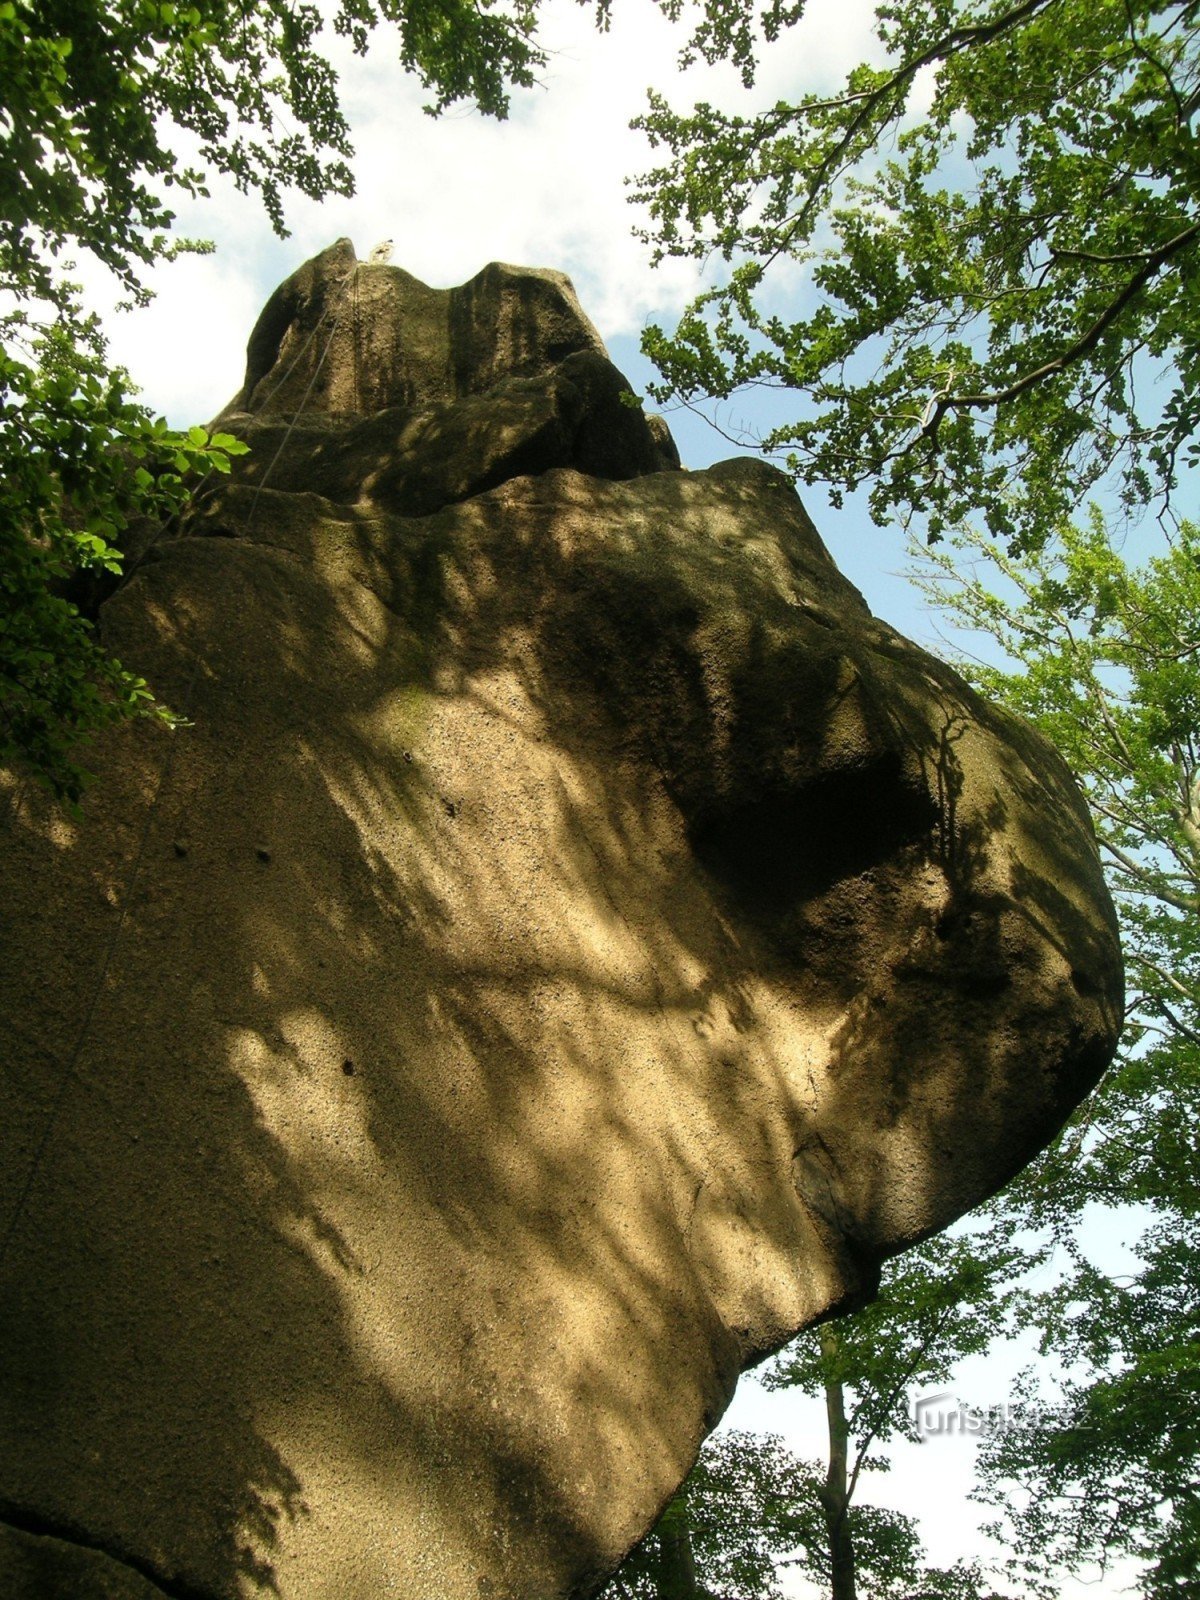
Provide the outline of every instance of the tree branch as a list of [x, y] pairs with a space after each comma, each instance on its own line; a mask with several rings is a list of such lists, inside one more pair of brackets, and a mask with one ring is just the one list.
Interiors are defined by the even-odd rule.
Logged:
[[1194, 1045], [1200, 1045], [1200, 1034], [1177, 1017], [1168, 1005], [1160, 999], [1158, 1003], [1169, 1022], [1173, 1031], [1184, 1037]]
[[1141, 953], [1135, 951], [1130, 953], [1130, 959], [1150, 971], [1191, 1004], [1197, 1004], [1197, 996], [1191, 991], [1172, 973]]
[[[1148, 868], [1129, 855], [1107, 837], [1101, 837], [1100, 843], [1124, 869], [1141, 882], [1147, 885], [1146, 892], [1160, 898], [1177, 910], [1193, 914], [1200, 911], [1200, 896], [1182, 894], [1172, 889]], [[1093, 799], [1092, 803], [1096, 810], [1104, 809]]]
[[1200, 221], [1193, 223], [1148, 255], [1144, 265], [1126, 284], [1084, 334], [1059, 355], [1021, 376], [1003, 389], [967, 394], [943, 394], [937, 397], [931, 414], [918, 435], [935, 443], [941, 420], [950, 409], [993, 409], [1018, 397], [1028, 389], [1070, 366], [1090, 352], [1125, 308], [1172, 258], [1200, 237]]
[[917, 55], [902, 63], [886, 81], [872, 90], [848, 95], [837, 101], [818, 102], [798, 108], [802, 112], [819, 109], [830, 110], [862, 100], [861, 107], [841, 136], [826, 154], [808, 182], [806, 199], [795, 216], [784, 225], [775, 248], [766, 257], [764, 266], [771, 264], [786, 249], [812, 213], [820, 193], [881, 104], [900, 90], [907, 90], [913, 78], [925, 67], [947, 59], [968, 47], [988, 42], [1017, 26], [1039, 11], [1055, 4], [1059, 0], [1021, 0], [1017, 4], [990, 22], [951, 29]]
[[945, 1306], [917, 1347], [908, 1363], [878, 1409], [876, 1422], [869, 1428], [857, 1450], [847, 1492], [847, 1503], [853, 1496], [868, 1452], [882, 1424], [936, 1337], [950, 1320], [955, 1306]]

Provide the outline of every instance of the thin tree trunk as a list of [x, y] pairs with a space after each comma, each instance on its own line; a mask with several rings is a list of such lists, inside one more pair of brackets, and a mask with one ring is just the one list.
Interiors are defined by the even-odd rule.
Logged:
[[[828, 1537], [831, 1581], [831, 1600], [856, 1600], [855, 1556], [849, 1523], [848, 1460], [848, 1436], [843, 1385], [839, 1379], [830, 1378], [825, 1381], [825, 1390], [829, 1443], [828, 1467], [821, 1498]], [[822, 1354], [831, 1360], [838, 1353], [839, 1344], [836, 1333], [827, 1326], [819, 1330]]]
[[698, 1587], [685, 1498], [681, 1492], [669, 1505], [658, 1526], [659, 1559], [657, 1583], [657, 1600], [702, 1600], [702, 1592]]

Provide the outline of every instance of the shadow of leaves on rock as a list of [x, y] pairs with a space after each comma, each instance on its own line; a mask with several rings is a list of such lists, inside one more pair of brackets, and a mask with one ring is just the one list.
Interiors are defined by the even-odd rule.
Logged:
[[[118, 893], [135, 823], [154, 804], [145, 860], [117, 950], [3, 1272], [7, 1308], [0, 1492], [69, 1534], [73, 1527], [184, 1593], [544, 1597], [586, 1596], [655, 1517], [748, 1363], [869, 1283], [877, 1259], [979, 1198], [1045, 1138], [1104, 1053], [1103, 1003], [1062, 1000], [1063, 971], [1086, 969], [1105, 1004], [1113, 976], [1084, 835], [1014, 734], [864, 612], [775, 476], [737, 467], [609, 485], [564, 470], [520, 480], [427, 518], [236, 484], [218, 506], [228, 538], [172, 540], [106, 608], [107, 635], [170, 696], [196, 682], [168, 782], [154, 802], [164, 743], [144, 729], [115, 738], [84, 825], [57, 847], [34, 809], [17, 814], [24, 927], [47, 894], [55, 915], [41, 930], [69, 1018], [85, 1016], [90, 965], [71, 980], [68, 949], [101, 950], [114, 927], [97, 875]], [[35, 1128], [73, 1047], [66, 1023], [46, 1053], [36, 970], [18, 939], [7, 975], [14, 1103]], [[1049, 803], [1038, 853], [1017, 840], [1032, 795]], [[1030, 1084], [1014, 1081], [1014, 1037], [1036, 1053]]]

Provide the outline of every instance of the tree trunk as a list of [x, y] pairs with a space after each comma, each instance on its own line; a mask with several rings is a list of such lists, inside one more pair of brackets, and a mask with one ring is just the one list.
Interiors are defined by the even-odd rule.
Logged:
[[659, 1560], [657, 1580], [657, 1600], [702, 1600], [702, 1592], [698, 1587], [688, 1521], [686, 1500], [681, 1492], [669, 1505], [658, 1525]]
[[[856, 1600], [855, 1556], [849, 1522], [848, 1459], [848, 1437], [843, 1386], [839, 1378], [826, 1378], [825, 1390], [829, 1443], [828, 1467], [821, 1499], [828, 1537], [831, 1583], [831, 1600]], [[826, 1326], [819, 1330], [822, 1354], [831, 1360], [838, 1353], [839, 1343], [836, 1333]]]

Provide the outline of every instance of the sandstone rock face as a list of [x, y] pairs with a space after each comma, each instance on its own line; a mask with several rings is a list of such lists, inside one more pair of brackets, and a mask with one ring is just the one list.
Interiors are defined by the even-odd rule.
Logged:
[[563, 1600], [590, 1595], [676, 1487], [744, 1369], [807, 1324], [870, 1294], [880, 1261], [962, 1213], [1006, 1180], [1049, 1138], [1110, 1058], [1122, 1003], [1119, 951], [1084, 808], [1053, 751], [871, 615], [835, 568], [787, 480], [750, 460], [678, 472], [664, 426], [641, 416], [561, 276], [492, 266], [462, 290], [430, 291], [393, 266], [358, 266], [344, 242], [300, 270], [272, 299], [251, 341], [246, 385], [223, 421], [254, 445], [241, 473], [154, 547], [102, 611], [103, 637], [192, 723], [185, 730], [127, 729], [101, 746], [83, 819], [60, 818], [14, 778], [6, 796], [0, 1211], [0, 1574], [23, 1600], [162, 1593], [211, 1600]]

